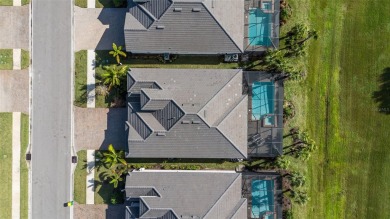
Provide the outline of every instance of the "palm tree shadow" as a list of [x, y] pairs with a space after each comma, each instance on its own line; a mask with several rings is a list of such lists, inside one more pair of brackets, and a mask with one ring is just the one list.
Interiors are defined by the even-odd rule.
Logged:
[[381, 75], [379, 76], [378, 81], [380, 85], [379, 90], [375, 91], [372, 93], [372, 97], [374, 100], [378, 105], [378, 111], [383, 114], [390, 115], [390, 67], [386, 67], [383, 71]]

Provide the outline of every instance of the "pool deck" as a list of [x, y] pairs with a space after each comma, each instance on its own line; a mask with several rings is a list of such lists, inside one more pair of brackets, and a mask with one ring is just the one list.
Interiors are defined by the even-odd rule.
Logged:
[[283, 197], [282, 182], [282, 178], [278, 173], [274, 172], [243, 172], [242, 175], [243, 182], [242, 183], [242, 196], [247, 199], [247, 212], [248, 218], [251, 218], [252, 212], [252, 181], [255, 180], [274, 180], [274, 212], [276, 213], [273, 218], [276, 219], [282, 219], [282, 201]]
[[[275, 157], [283, 154], [283, 111], [284, 89], [283, 81], [279, 80], [275, 80], [275, 97], [274, 108], [276, 116], [276, 122], [274, 127], [267, 127], [263, 126], [261, 120], [252, 120], [252, 94], [251, 85], [256, 81], [264, 82], [268, 82], [273, 80], [272, 74], [261, 72], [250, 72], [246, 71], [244, 74], [245, 82], [248, 86], [246, 90], [248, 94], [248, 157]], [[265, 141], [259, 146], [250, 143], [250, 139], [256, 134], [260, 134], [260, 137]]]
[[[262, 52], [266, 51], [270, 47], [262, 46], [254, 46], [249, 44], [249, 9], [252, 8], [258, 8], [261, 1], [262, 0], [245, 0], [244, 7], [245, 7], [244, 14], [244, 48], [245, 52]], [[280, 0], [273, 0], [273, 7], [274, 7], [272, 19], [273, 26], [272, 34], [273, 38], [272, 42], [274, 46], [270, 48], [278, 48], [279, 46], [279, 22], [280, 4]]]

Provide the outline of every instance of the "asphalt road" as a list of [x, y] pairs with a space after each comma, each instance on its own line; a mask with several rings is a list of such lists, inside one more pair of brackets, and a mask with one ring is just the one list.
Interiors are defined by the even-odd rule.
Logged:
[[31, 215], [33, 219], [59, 218], [63, 219], [71, 218], [71, 211], [69, 207], [64, 207], [64, 203], [72, 199], [71, 158], [72, 130], [72, 100], [71, 96], [72, 58], [72, 0], [32, 0], [32, 97], [31, 114], [32, 118], [31, 147], [32, 158], [31, 162], [32, 174], [32, 184]]

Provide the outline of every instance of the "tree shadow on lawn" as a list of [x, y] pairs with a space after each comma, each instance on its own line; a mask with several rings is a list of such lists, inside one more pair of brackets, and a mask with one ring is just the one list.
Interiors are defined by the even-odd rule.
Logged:
[[125, 187], [125, 178], [123, 177], [124, 180], [118, 183], [118, 187], [114, 189], [114, 185], [109, 183], [110, 179], [109, 177], [110, 175], [109, 170], [103, 168], [101, 169], [102, 170], [101, 172], [97, 172], [98, 174], [98, 180], [95, 179], [94, 183], [95, 187], [95, 192], [97, 192], [102, 199], [104, 204], [112, 204], [112, 198], [114, 198], [114, 196], [118, 196], [117, 197], [116, 199], [120, 202], [115, 204], [123, 204], [124, 200], [124, 194], [122, 191]]
[[390, 115], [390, 67], [388, 67], [384, 69], [382, 73], [379, 77], [378, 82], [380, 83], [379, 90], [373, 92], [372, 97], [374, 100], [378, 105], [378, 111], [383, 114]]

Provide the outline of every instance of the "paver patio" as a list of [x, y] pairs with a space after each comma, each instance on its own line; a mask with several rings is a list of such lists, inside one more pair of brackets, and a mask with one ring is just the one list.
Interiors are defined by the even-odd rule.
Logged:
[[112, 47], [112, 43], [116, 43], [118, 45], [124, 45], [124, 35], [123, 30], [126, 10], [128, 9], [124, 8], [82, 8], [75, 6], [74, 18], [75, 28], [75, 51], [84, 50], [110, 50]]
[[86, 150], [90, 149], [92, 150], [107, 149], [108, 144], [113, 144], [116, 149], [126, 149], [127, 145], [127, 137], [125, 129], [125, 122], [127, 119], [127, 108], [83, 108], [75, 107], [75, 144], [77, 150]]
[[29, 102], [29, 74], [27, 69], [23, 70], [10, 70], [0, 71], [0, 112], [19, 112], [28, 113]]
[[0, 6], [0, 49], [11, 49], [15, 48], [28, 49], [29, 47], [29, 5], [18, 7], [14, 7]]

